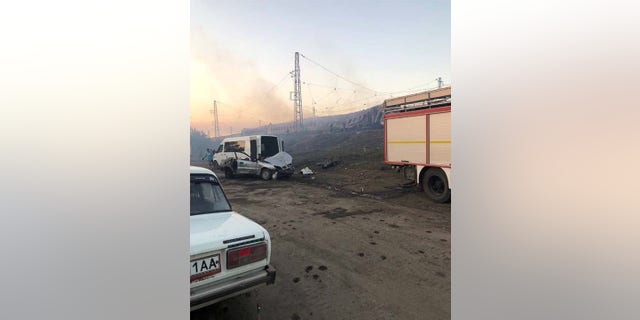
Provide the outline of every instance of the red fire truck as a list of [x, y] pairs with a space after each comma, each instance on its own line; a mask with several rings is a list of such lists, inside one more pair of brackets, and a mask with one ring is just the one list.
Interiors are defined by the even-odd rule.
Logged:
[[451, 184], [451, 87], [446, 87], [410, 95], [385, 100], [382, 106], [384, 113], [383, 121], [384, 127], [384, 159], [385, 163], [400, 167], [408, 178], [415, 179], [416, 184], [435, 202], [442, 203], [450, 200]]

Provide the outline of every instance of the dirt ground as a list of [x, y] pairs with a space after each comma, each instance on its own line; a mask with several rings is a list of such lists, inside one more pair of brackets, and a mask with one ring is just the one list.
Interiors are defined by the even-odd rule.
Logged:
[[[313, 177], [297, 174], [286, 180], [263, 181], [258, 178], [245, 177], [226, 179], [220, 174], [223, 186], [234, 210], [256, 221], [269, 231], [273, 240], [271, 263], [277, 270], [276, 283], [228, 300], [191, 314], [191, 319], [450, 319], [450, 204], [436, 204], [430, 201], [399, 173], [380, 162], [379, 137], [373, 131], [372, 148], [358, 151], [367, 153], [367, 157], [338, 154], [338, 166], [322, 169], [314, 164], [319, 158], [312, 151], [292, 153], [297, 170], [307, 166], [317, 173]], [[365, 144], [358, 143], [359, 148], [367, 148]], [[373, 160], [361, 162], [369, 157]]]

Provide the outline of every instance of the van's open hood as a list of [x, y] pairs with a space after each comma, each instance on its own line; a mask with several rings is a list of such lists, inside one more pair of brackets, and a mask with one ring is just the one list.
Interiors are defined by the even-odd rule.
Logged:
[[264, 161], [278, 167], [284, 167], [288, 165], [292, 164], [292, 156], [287, 153], [283, 151], [282, 151], [272, 156], [264, 159]]
[[192, 255], [215, 250], [220, 250], [233, 243], [229, 242], [225, 244], [223, 241], [254, 236], [246, 241], [258, 239], [265, 237], [262, 227], [253, 221], [241, 215], [234, 212], [221, 212], [219, 213], [202, 214], [190, 216], [190, 254]]

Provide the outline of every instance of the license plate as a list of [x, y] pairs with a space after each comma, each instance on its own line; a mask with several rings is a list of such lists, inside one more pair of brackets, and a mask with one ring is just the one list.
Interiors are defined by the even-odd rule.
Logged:
[[220, 258], [220, 254], [215, 255], [206, 257], [190, 261], [191, 277], [192, 281], [203, 277], [218, 273], [221, 271]]

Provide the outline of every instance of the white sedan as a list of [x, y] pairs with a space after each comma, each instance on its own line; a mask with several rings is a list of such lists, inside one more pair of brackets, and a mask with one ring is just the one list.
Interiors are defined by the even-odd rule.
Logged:
[[270, 264], [271, 243], [269, 233], [263, 227], [249, 219], [233, 211], [215, 174], [210, 170], [198, 167], [190, 167], [190, 174], [190, 303], [192, 311], [251, 290], [260, 285], [271, 284], [275, 282], [276, 271]]

